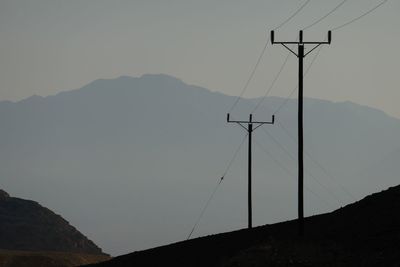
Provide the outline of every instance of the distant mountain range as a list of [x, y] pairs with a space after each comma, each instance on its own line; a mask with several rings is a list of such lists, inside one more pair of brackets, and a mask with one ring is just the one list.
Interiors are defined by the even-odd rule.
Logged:
[[243, 230], [204, 237], [147, 250], [132, 253], [104, 262], [89, 266], [98, 267], [157, 266], [178, 266], [193, 267], [202, 266], [217, 267], [252, 266], [256, 267], [267, 266], [279, 267], [310, 266], [338, 266], [342, 267], [363, 266], [367, 267], [398, 266], [400, 262], [400, 216], [398, 212], [400, 205], [400, 186], [396, 186], [385, 191], [368, 196], [362, 200], [330, 213], [306, 218], [305, 223], [305, 234], [302, 238], [298, 236], [296, 220], [258, 227], [250, 230]]
[[[0, 174], [2, 187], [12, 194], [35, 200], [61, 214], [109, 253], [116, 255], [185, 239], [204, 204], [245, 135], [241, 128], [226, 123], [226, 113], [236, 98], [185, 83], [178, 79], [165, 75], [144, 75], [138, 78], [124, 76], [109, 80], [97, 80], [77, 90], [69, 91], [46, 97], [34, 96], [16, 103], [0, 101]], [[400, 139], [400, 121], [381, 111], [349, 102], [335, 102], [306, 98], [305, 103], [305, 186], [305, 213], [309, 215], [330, 211], [377, 191], [399, 183]], [[296, 152], [297, 100], [290, 100], [276, 115], [276, 124], [257, 129], [254, 136], [254, 225], [260, 225], [296, 218], [297, 171]], [[246, 142], [194, 234], [196, 236], [241, 229], [247, 225]], [[285, 99], [268, 96], [254, 115], [255, 120], [269, 120]], [[232, 117], [245, 120], [259, 99], [241, 99], [232, 112]]]

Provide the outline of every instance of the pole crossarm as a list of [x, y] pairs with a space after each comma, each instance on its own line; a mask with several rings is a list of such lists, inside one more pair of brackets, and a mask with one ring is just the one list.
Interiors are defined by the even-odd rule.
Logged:
[[299, 41], [275, 41], [275, 32], [271, 31], [270, 37], [272, 45], [273, 44], [280, 44], [290, 51], [292, 53], [298, 57], [300, 56], [290, 48], [287, 46], [292, 44], [299, 45], [315, 45], [312, 49], [302, 56], [304, 57], [311, 53], [313, 51], [318, 47], [321, 45], [326, 44], [331, 44], [332, 35], [330, 30], [328, 33], [327, 41], [322, 41], [318, 42], [314, 41], [304, 41], [303, 38], [303, 31], [299, 31]]
[[272, 120], [270, 121], [253, 121], [252, 118], [252, 114], [250, 114], [249, 119], [249, 121], [231, 120], [230, 119], [230, 115], [228, 112], [227, 117], [227, 122], [230, 123], [236, 123], [241, 124], [242, 127], [244, 126], [242, 124], [246, 124], [250, 123], [255, 124], [261, 124], [258, 126], [265, 124], [274, 124], [275, 120], [275, 115], [272, 115]]

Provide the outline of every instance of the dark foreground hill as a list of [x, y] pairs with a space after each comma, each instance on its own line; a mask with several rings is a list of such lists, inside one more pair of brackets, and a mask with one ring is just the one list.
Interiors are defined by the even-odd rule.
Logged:
[[0, 189], [0, 266], [4, 267], [19, 266], [75, 266], [81, 264], [97, 262], [108, 259], [108, 255], [102, 253], [102, 250], [60, 216], [48, 209], [41, 206], [37, 202], [11, 197], [4, 191]]
[[306, 234], [304, 238], [298, 238], [296, 221], [291, 221], [244, 230], [204, 237], [125, 255], [93, 266], [101, 267], [110, 266], [230, 266], [390, 266], [400, 266], [400, 186], [396, 186], [385, 191], [368, 196], [362, 200], [330, 213], [310, 217], [306, 219]]

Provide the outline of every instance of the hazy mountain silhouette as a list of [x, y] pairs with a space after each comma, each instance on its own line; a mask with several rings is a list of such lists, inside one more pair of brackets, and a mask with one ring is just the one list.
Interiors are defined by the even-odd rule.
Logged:
[[[139, 78], [125, 77], [108, 80], [97, 80], [80, 89], [46, 97], [34, 96], [16, 103], [0, 102], [0, 172], [3, 186], [11, 193], [36, 200], [64, 216], [109, 253], [118, 254], [183, 240], [191, 228], [206, 199], [222, 174], [232, 155], [244, 136], [242, 129], [226, 123], [226, 113], [236, 98], [185, 83], [175, 78], [164, 75], [145, 75]], [[305, 191], [305, 211], [307, 215], [330, 211], [376, 191], [398, 183], [396, 172], [397, 164], [389, 164], [387, 158], [398, 162], [399, 152], [400, 121], [374, 109], [348, 102], [340, 103], [314, 99], [305, 99], [305, 148], [313, 159], [305, 158], [305, 184], [310, 189]], [[260, 225], [296, 218], [296, 162], [259, 128], [253, 138], [288, 170], [283, 170], [255, 144], [254, 153], [254, 225]], [[246, 226], [246, 150], [244, 145], [194, 236], [239, 229]], [[296, 138], [296, 100], [289, 100], [275, 119]], [[296, 143], [277, 124], [263, 127], [296, 158]], [[284, 99], [269, 96], [254, 115], [255, 119], [268, 120]], [[236, 119], [247, 118], [258, 99], [242, 99], [231, 115]], [[368, 176], [373, 165], [374, 170], [380, 169], [379, 176]], [[321, 170], [312, 160], [316, 160], [326, 171]], [[352, 196], [345, 192], [343, 186]]]
[[250, 230], [244, 230], [204, 237], [117, 257], [107, 262], [91, 265], [100, 267], [147, 266], [226, 266], [261, 266], [356, 266], [397, 266], [400, 262], [400, 216], [398, 212], [400, 205], [400, 186], [396, 186], [385, 191], [371, 195], [358, 202], [354, 203], [330, 213], [306, 218], [305, 223], [306, 230], [304, 238], [299, 238], [297, 234], [297, 221], [291, 221], [258, 227]]

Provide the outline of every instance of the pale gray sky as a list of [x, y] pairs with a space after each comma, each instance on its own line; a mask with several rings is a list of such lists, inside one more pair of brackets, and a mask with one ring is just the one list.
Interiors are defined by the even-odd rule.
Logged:
[[[0, 100], [17, 100], [36, 94], [44, 96], [67, 90], [76, 89], [98, 78], [114, 78], [122, 75], [137, 76], [147, 73], [163, 73], [175, 76], [186, 82], [206, 87], [212, 90], [234, 95], [239, 93], [267, 38], [267, 33], [296, 10], [305, 1], [295, 0], [251, 0], [247, 1], [231, 0], [116, 0], [112, 1], [98, 0], [0, 0]], [[400, 96], [399, 84], [400, 55], [398, 51], [400, 36], [400, 0], [389, 0], [384, 6], [357, 22], [334, 33], [332, 46], [324, 47], [306, 81], [305, 87], [307, 96], [338, 101], [348, 100], [379, 108], [400, 119], [400, 105], [396, 104]], [[320, 40], [325, 38], [326, 31], [363, 13], [382, 0], [349, 0], [328, 18], [306, 33], [305, 39]], [[269, 48], [245, 96], [250, 97], [263, 95], [265, 91], [284, 59], [286, 52], [282, 47], [275, 46]], [[313, 0], [288, 24], [276, 33], [279, 39], [296, 39], [298, 30], [322, 16], [343, 0]], [[292, 57], [271, 95], [286, 96], [296, 83], [296, 59]]]

